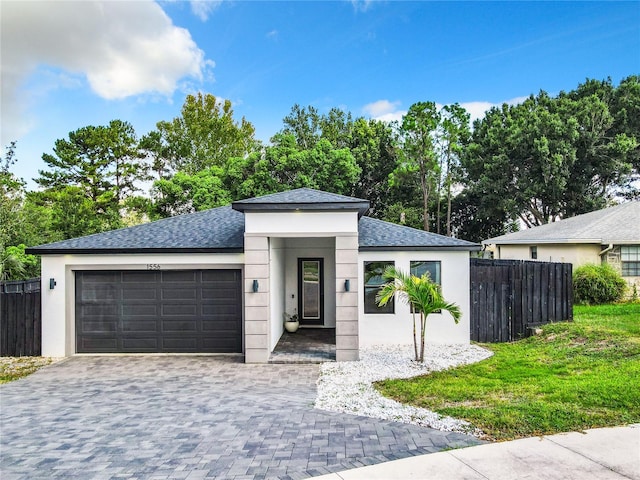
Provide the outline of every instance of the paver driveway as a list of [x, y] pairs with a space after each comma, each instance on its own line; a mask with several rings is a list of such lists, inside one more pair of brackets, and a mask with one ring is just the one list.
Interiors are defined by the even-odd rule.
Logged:
[[454, 433], [446, 433], [415, 426], [317, 410], [313, 406], [319, 369], [317, 365], [247, 365], [232, 357], [132, 357], [76, 357], [45, 368], [26, 378], [0, 386], [1, 426], [0, 475], [3, 480], [50, 478], [115, 479], [184, 479], [223, 478], [227, 479], [304, 478], [404, 457], [479, 443], [474, 438]]

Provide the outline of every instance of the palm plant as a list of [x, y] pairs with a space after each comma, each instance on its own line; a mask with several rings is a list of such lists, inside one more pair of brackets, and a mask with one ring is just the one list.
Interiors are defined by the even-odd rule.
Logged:
[[[420, 362], [424, 362], [425, 335], [426, 331], [426, 322], [428, 315], [445, 310], [450, 313], [457, 325], [462, 315], [460, 307], [454, 303], [447, 302], [443, 297], [439, 286], [426, 275], [419, 277], [405, 273], [391, 265], [384, 271], [383, 278], [389, 281], [382, 286], [376, 297], [376, 301], [380, 307], [386, 305], [397, 293], [402, 300], [409, 304], [413, 320], [413, 334], [415, 359]], [[416, 313], [420, 313], [419, 331], [416, 320]], [[418, 351], [418, 336], [420, 340], [420, 351]]]
[[0, 251], [0, 281], [15, 280], [21, 278], [25, 273], [25, 266], [21, 259], [16, 255], [4, 249]]

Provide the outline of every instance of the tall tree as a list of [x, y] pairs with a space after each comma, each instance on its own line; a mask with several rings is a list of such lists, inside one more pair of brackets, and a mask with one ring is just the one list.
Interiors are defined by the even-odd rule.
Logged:
[[139, 146], [141, 154], [145, 156], [149, 165], [149, 169], [151, 174], [151, 178], [162, 180], [170, 176], [171, 171], [169, 147], [163, 142], [162, 135], [158, 130], [154, 130], [140, 138]]
[[[106, 126], [87, 126], [70, 133], [68, 139], [60, 139], [55, 142], [54, 155], [44, 153], [43, 158], [49, 169], [40, 171], [36, 182], [45, 189], [41, 192], [34, 192], [32, 197], [36, 204], [52, 206], [52, 211], [61, 215], [54, 223], [58, 224], [67, 235], [77, 236], [120, 227], [120, 209], [124, 200], [129, 197], [138, 189], [137, 182], [147, 180], [146, 165], [138, 152], [137, 141], [133, 127], [126, 122], [115, 120]], [[64, 213], [64, 209], [56, 208], [54, 204], [64, 205], [80, 200], [80, 196], [84, 198], [77, 211]], [[75, 221], [78, 225], [66, 225], [67, 221]], [[79, 218], [79, 214], [84, 214], [91, 218]]]
[[[446, 236], [452, 236], [451, 220], [452, 200], [452, 186], [459, 178], [459, 172], [460, 158], [470, 137], [470, 130], [469, 126], [470, 116], [465, 109], [457, 104], [445, 105], [440, 111], [440, 125], [438, 139], [440, 162], [439, 168], [443, 175], [443, 183], [442, 187], [446, 201]], [[439, 191], [438, 197], [437, 216], [437, 233], [440, 233], [440, 203], [443, 196]]]
[[0, 253], [8, 245], [12, 244], [14, 233], [21, 223], [20, 214], [24, 193], [24, 182], [17, 178], [10, 170], [11, 166], [15, 164], [16, 160], [15, 154], [16, 150], [16, 142], [12, 141], [6, 148], [5, 156], [0, 164]]
[[367, 120], [363, 118], [359, 118], [354, 121], [350, 130], [349, 144], [348, 146], [361, 172], [350, 193], [351, 195], [369, 200], [370, 204], [370, 215], [377, 218], [382, 218], [390, 206], [392, 198], [391, 187], [389, 183], [389, 177], [397, 167], [399, 152], [396, 133], [390, 125], [374, 119]]
[[467, 196], [480, 202], [477, 206], [479, 218], [492, 214], [504, 215], [500, 220], [505, 228], [517, 219], [529, 227], [601, 208], [618, 197], [632, 197], [638, 194], [637, 178], [638, 170], [635, 160], [640, 134], [637, 130], [637, 122], [628, 116], [640, 103], [640, 88], [636, 88], [637, 79], [632, 77], [623, 82], [624, 90], [623, 100], [616, 104], [618, 93], [609, 80], [602, 82], [589, 80], [573, 91], [554, 97], [542, 92], [519, 105], [491, 109], [483, 119], [475, 122], [472, 140], [463, 157]]
[[295, 103], [290, 112], [283, 120], [284, 127], [280, 133], [286, 135], [290, 135], [295, 139], [299, 149], [304, 150], [310, 149], [314, 147], [320, 139], [322, 135], [321, 124], [321, 117], [316, 108], [312, 106], [302, 107]]
[[111, 170], [114, 180], [115, 193], [118, 201], [121, 202], [135, 193], [140, 189], [139, 182], [149, 180], [148, 170], [149, 166], [143, 161], [144, 155], [140, 149], [134, 128], [130, 123], [119, 120], [112, 120], [108, 126], [110, 134], [107, 138], [108, 144], [108, 152], [112, 165]]
[[430, 215], [429, 206], [432, 194], [437, 187], [440, 172], [437, 159], [435, 144], [435, 138], [440, 120], [440, 115], [434, 102], [419, 102], [412, 105], [402, 120], [400, 131], [402, 150], [402, 154], [399, 160], [399, 164], [392, 176], [392, 183], [399, 187], [416, 182], [419, 186], [422, 198], [423, 222], [424, 231], [430, 231]]
[[243, 118], [238, 122], [234, 119], [232, 105], [229, 100], [218, 100], [214, 95], [198, 93], [197, 95], [187, 95], [181, 111], [181, 115], [169, 122], [165, 121], [158, 121], [156, 133], [152, 132], [146, 138], [145, 146], [150, 147], [156, 160], [156, 165], [167, 162], [174, 171], [181, 171], [191, 176], [207, 168], [215, 166], [221, 167], [229, 158], [248, 155], [259, 148], [259, 143], [255, 138], [255, 130], [252, 124]]
[[467, 152], [465, 167], [473, 187], [484, 194], [485, 202], [508, 205], [505, 209], [521, 219], [529, 227], [555, 220], [562, 212], [562, 202], [568, 179], [576, 159], [574, 144], [578, 137], [578, 123], [563, 116], [554, 108], [554, 100], [542, 91], [539, 95], [530, 97], [520, 105], [503, 105], [501, 109], [493, 108], [486, 115], [483, 120], [475, 123], [472, 142]]

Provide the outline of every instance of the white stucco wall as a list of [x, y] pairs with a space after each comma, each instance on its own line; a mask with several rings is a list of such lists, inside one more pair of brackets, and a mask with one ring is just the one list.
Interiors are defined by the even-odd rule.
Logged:
[[282, 293], [286, 299], [285, 308], [288, 314], [298, 313], [298, 258], [323, 258], [324, 272], [324, 327], [335, 327], [336, 296], [335, 287], [335, 238], [325, 238], [284, 238], [285, 252], [285, 286]]
[[432, 343], [470, 343], [469, 251], [411, 251], [401, 252], [391, 251], [389, 252], [360, 252], [358, 265], [359, 311], [359, 326], [360, 346], [368, 346], [380, 344], [408, 344], [413, 342], [413, 324], [409, 306], [396, 297], [394, 314], [364, 314], [364, 261], [394, 261], [396, 268], [409, 273], [411, 261], [440, 261], [442, 290], [445, 300], [459, 304], [463, 316], [457, 325], [448, 313], [432, 314], [427, 318], [426, 341]]
[[297, 211], [293, 212], [245, 212], [245, 234], [262, 234], [272, 237], [286, 237], [305, 236], [310, 237], [333, 236], [337, 234], [357, 232], [358, 224], [357, 212], [330, 212]]
[[283, 239], [279, 238], [271, 238], [269, 241], [270, 255], [270, 305], [271, 313], [269, 347], [271, 352], [274, 349], [284, 330], [283, 321], [284, 320], [283, 313], [285, 310], [285, 264], [286, 252]]
[[[74, 271], [81, 270], [143, 270], [154, 269], [156, 265], [162, 270], [227, 268], [242, 269], [244, 262], [244, 254], [124, 254], [120, 255], [42, 255], [42, 352], [42, 356], [62, 357], [75, 354], [75, 278]], [[53, 291], [49, 289], [49, 278], [55, 279], [56, 285]]]

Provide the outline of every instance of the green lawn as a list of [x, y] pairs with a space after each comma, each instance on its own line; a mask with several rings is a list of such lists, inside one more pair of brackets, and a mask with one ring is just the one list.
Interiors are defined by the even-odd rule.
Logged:
[[494, 352], [494, 356], [480, 363], [406, 380], [390, 380], [378, 383], [377, 388], [385, 395], [402, 402], [422, 407], [468, 421], [485, 432], [488, 438], [500, 440], [640, 422], [640, 304], [630, 304], [574, 307], [574, 323], [558, 323], [545, 326], [542, 335], [507, 344], [488, 344], [482, 345]]
[[51, 363], [53, 359], [46, 357], [0, 357], [0, 384], [9, 382], [29, 375], [42, 367]]

